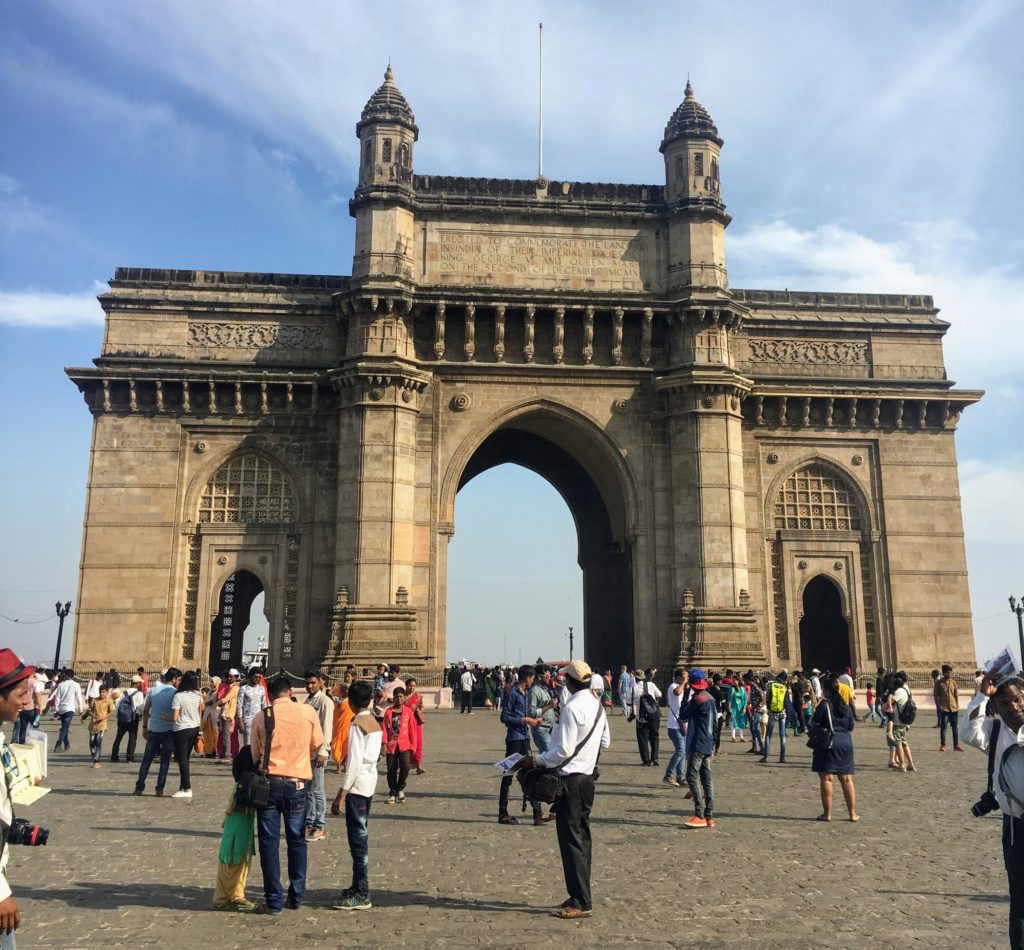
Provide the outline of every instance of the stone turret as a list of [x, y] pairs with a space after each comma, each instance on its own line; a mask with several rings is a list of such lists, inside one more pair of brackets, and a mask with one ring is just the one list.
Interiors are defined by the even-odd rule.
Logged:
[[694, 97], [692, 85], [687, 81], [683, 100], [668, 121], [660, 148], [665, 157], [666, 181], [666, 200], [671, 211], [670, 236], [669, 287], [674, 288], [727, 288], [724, 243], [724, 230], [730, 219], [721, 198], [720, 177], [720, 150], [723, 142], [709, 113]]
[[369, 99], [356, 126], [356, 134], [360, 141], [361, 153], [359, 181], [360, 187], [403, 185], [408, 188], [412, 185], [414, 144], [418, 138], [418, 130], [413, 112], [401, 90], [394, 84], [394, 73], [389, 63], [382, 84]]

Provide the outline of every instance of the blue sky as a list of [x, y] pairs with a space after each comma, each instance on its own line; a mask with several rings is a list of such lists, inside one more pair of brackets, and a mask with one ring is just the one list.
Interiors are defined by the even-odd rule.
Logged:
[[[986, 399], [963, 416], [957, 438], [978, 653], [988, 655], [1016, 637], [1006, 597], [1024, 594], [1024, 457], [1020, 369], [1024, 308], [1021, 90], [1024, 86], [1024, 10], [1019, 0], [877, 4], [644, 3], [625, 16], [618, 2], [392, 3], [385, 8], [326, 0], [303, 2], [47, 3], [5, 4], [0, 58], [0, 429], [5, 450], [0, 458], [0, 639], [32, 656], [53, 651], [53, 600], [75, 598], [91, 419], [62, 366], [87, 364], [99, 351], [103, 328], [95, 295], [119, 265], [345, 274], [351, 263], [353, 226], [345, 205], [354, 185], [356, 119], [390, 59], [420, 125], [416, 171], [526, 178], [536, 174], [536, 24], [545, 21], [545, 173], [558, 179], [657, 183], [662, 177], [659, 138], [689, 75], [724, 137], [723, 192], [734, 221], [726, 236], [731, 283], [738, 287], [931, 293], [953, 327], [946, 339], [946, 367], [961, 387], [987, 389]], [[449, 654], [523, 655], [566, 653], [566, 627], [583, 625], [572, 521], [558, 495], [535, 476], [507, 467], [476, 480], [460, 494], [456, 537], [450, 547]], [[520, 503], [508, 518], [495, 511], [509, 495]]]

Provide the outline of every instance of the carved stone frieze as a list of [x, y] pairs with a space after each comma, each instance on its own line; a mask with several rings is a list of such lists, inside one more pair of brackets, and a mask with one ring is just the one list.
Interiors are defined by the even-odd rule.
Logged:
[[273, 347], [292, 349], [321, 349], [324, 345], [324, 327], [317, 325], [286, 325], [267, 323], [245, 323], [200, 322], [188, 324], [188, 342], [192, 346], [262, 349]]
[[866, 365], [868, 361], [868, 343], [863, 341], [820, 340], [798, 339], [755, 339], [748, 339], [749, 361], [756, 363], [825, 364], [841, 364]]

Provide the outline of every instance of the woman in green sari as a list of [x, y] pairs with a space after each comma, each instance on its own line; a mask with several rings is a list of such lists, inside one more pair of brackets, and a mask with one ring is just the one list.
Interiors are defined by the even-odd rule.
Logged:
[[747, 724], [747, 717], [746, 708], [748, 701], [747, 693], [742, 682], [736, 681], [730, 689], [729, 702], [732, 719], [731, 741], [745, 741], [743, 732]]

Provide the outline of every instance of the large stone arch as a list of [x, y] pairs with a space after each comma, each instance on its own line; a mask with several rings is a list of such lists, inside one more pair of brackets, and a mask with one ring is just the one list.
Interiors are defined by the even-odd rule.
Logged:
[[[583, 572], [585, 654], [594, 666], [604, 668], [635, 658], [633, 545], [638, 521], [638, 504], [635, 478], [612, 439], [592, 419], [575, 409], [545, 398], [522, 401], [490, 416], [462, 441], [449, 461], [442, 483], [439, 505], [444, 533], [451, 537], [455, 524], [455, 498], [457, 491], [478, 474], [505, 463], [519, 464], [546, 479], [565, 500], [576, 524], [579, 564]], [[438, 573], [441, 583], [446, 583], [446, 568]], [[443, 590], [440, 602], [447, 602]]]

